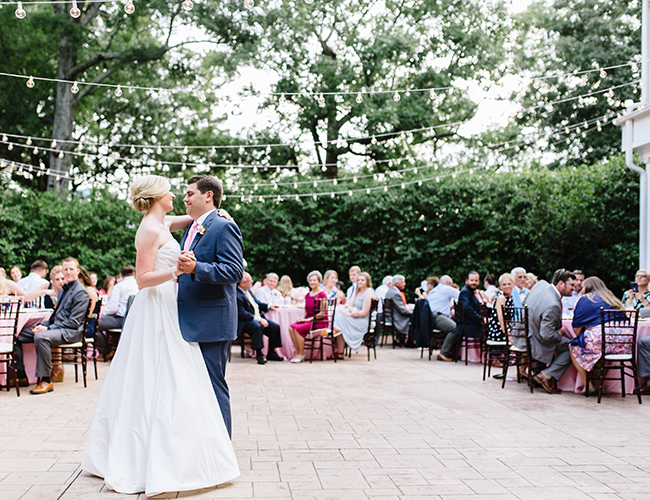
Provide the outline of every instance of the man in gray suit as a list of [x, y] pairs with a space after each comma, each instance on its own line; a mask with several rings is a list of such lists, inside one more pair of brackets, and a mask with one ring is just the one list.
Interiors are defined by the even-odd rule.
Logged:
[[546, 364], [547, 368], [539, 372], [534, 378], [550, 394], [561, 392], [551, 383], [560, 379], [566, 370], [572, 363], [569, 351], [569, 339], [562, 334], [562, 296], [571, 296], [576, 277], [573, 273], [561, 268], [553, 274], [553, 285], [543, 280], [537, 283], [526, 297], [524, 304], [528, 306], [529, 322], [529, 335], [531, 339], [531, 349], [533, 359]]
[[53, 391], [53, 384], [51, 380], [51, 349], [61, 345], [78, 342], [82, 339], [84, 322], [90, 300], [89, 296], [83, 284], [78, 280], [79, 266], [77, 259], [67, 257], [62, 263], [62, 272], [64, 276], [65, 283], [57, 298], [57, 306], [49, 319], [34, 327], [25, 327], [19, 334], [16, 340], [16, 358], [19, 382], [20, 386], [28, 386], [29, 384], [25, 371], [23, 360], [23, 343], [35, 343], [37, 359], [35, 374], [38, 379], [38, 385], [29, 392], [33, 394], [42, 394]]
[[400, 336], [401, 343], [404, 343], [409, 330], [410, 321], [412, 312], [404, 302], [404, 300], [400, 292], [405, 288], [405, 277], [401, 275], [395, 275], [392, 282], [393, 286], [388, 290], [384, 299], [384, 304], [390, 301], [393, 306], [393, 326]]

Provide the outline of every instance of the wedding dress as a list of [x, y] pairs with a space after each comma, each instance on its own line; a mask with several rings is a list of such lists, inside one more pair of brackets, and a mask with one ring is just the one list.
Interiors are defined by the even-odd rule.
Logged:
[[[178, 318], [175, 283], [171, 280], [160, 285], [142, 289], [137, 295], [124, 325], [118, 347], [104, 383], [92, 422], [82, 463], [83, 470], [103, 478], [109, 487], [120, 493], [146, 492], [147, 497], [166, 492], [193, 490], [213, 486], [233, 479], [240, 474], [236, 459], [199, 345], [187, 343], [181, 336]], [[179, 244], [174, 239], [159, 248], [154, 271], [169, 269], [175, 265], [180, 252]]]

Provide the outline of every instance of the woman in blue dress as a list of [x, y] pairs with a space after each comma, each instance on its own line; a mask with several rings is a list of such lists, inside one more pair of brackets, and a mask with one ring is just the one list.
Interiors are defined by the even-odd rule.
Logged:
[[368, 317], [370, 312], [371, 300], [376, 298], [371, 282], [370, 274], [362, 272], [357, 276], [356, 289], [351, 298], [346, 304], [337, 308], [334, 319], [334, 324], [335, 328], [341, 331], [342, 335], [338, 337], [337, 352], [343, 353], [344, 343], [357, 353], [359, 348], [368, 329]]

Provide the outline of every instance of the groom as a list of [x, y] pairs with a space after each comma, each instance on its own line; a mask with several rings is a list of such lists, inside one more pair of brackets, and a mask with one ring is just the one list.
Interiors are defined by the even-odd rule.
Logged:
[[225, 380], [225, 370], [232, 342], [237, 336], [237, 297], [236, 288], [243, 275], [243, 245], [241, 232], [235, 223], [219, 216], [217, 210], [221, 203], [223, 190], [220, 181], [210, 176], [198, 175], [190, 178], [184, 200], [187, 213], [194, 221], [181, 240], [182, 253], [177, 264], [179, 273], [178, 280], [178, 311], [181, 333], [186, 341], [199, 343], [226, 426], [231, 437], [231, 416], [228, 386]]

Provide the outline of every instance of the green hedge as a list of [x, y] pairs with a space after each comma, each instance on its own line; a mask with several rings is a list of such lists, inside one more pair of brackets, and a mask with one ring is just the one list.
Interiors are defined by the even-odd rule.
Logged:
[[[638, 261], [638, 176], [627, 169], [619, 158], [608, 163], [561, 171], [532, 170], [521, 173], [476, 173], [444, 178], [433, 183], [365, 195], [311, 198], [261, 203], [246, 203], [230, 198], [224, 203], [243, 231], [248, 269], [257, 279], [269, 271], [291, 275], [295, 285], [303, 284], [309, 270], [335, 268], [344, 280], [351, 265], [358, 264], [372, 276], [375, 287], [384, 275], [402, 273], [408, 278], [408, 289], [413, 290], [424, 277], [448, 273], [460, 284], [470, 269], [499, 274], [519, 265], [547, 280], [556, 268], [581, 268], [589, 275], [598, 275], [619, 295], [633, 277]], [[69, 255], [77, 257], [83, 265], [103, 276], [117, 273], [122, 265], [135, 260], [133, 239], [140, 216], [124, 202], [104, 194], [93, 199], [62, 201], [52, 194], [17, 193], [5, 190], [0, 203], [0, 265], [27, 265], [39, 257], [52, 264]]]

